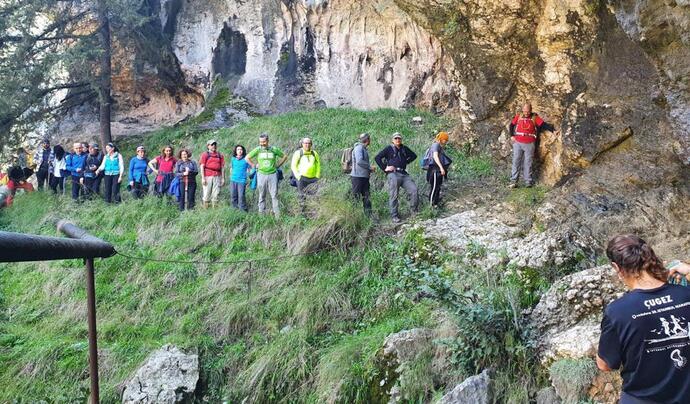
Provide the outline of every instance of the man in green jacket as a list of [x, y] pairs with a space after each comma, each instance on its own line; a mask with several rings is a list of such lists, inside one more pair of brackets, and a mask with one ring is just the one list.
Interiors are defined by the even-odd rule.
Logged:
[[306, 200], [306, 195], [312, 195], [315, 193], [316, 183], [320, 177], [321, 171], [320, 157], [316, 151], [312, 150], [312, 140], [306, 136], [300, 142], [301, 148], [293, 153], [291, 164], [291, 169], [297, 183], [300, 206], [303, 214], [305, 214]]
[[267, 190], [269, 192], [272, 200], [272, 207], [275, 217], [278, 218], [280, 214], [280, 209], [277, 195], [278, 189], [278, 169], [287, 159], [287, 157], [280, 148], [269, 146], [269, 137], [267, 133], [262, 133], [259, 138], [259, 145], [247, 155], [246, 160], [252, 167], [257, 169], [257, 188], [259, 193], [258, 204], [259, 213], [264, 213], [266, 209], [265, 199]]

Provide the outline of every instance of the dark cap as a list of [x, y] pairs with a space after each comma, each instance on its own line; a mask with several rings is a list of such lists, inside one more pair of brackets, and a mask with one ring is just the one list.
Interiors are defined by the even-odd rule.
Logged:
[[95, 149], [99, 149], [99, 145], [96, 143], [91, 143], [90, 146], [91, 147]]

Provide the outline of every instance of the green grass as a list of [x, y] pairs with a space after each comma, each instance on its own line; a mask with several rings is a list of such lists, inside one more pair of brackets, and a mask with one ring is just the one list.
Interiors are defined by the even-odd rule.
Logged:
[[[346, 198], [350, 178], [339, 173], [340, 150], [355, 143], [357, 134], [366, 131], [372, 135], [371, 156], [388, 143], [392, 132], [402, 131], [406, 144], [421, 156], [437, 131], [451, 124], [432, 115], [417, 111], [331, 109], [254, 118], [231, 129], [210, 132], [197, 130], [193, 122], [120, 143], [128, 158], [139, 141], [154, 151], [164, 144], [191, 148], [195, 157], [201, 153], [209, 136], [218, 139], [222, 153], [238, 142], [251, 149], [260, 133], [269, 132], [273, 144], [288, 152], [296, 148], [299, 137], [311, 136], [324, 164], [321, 191], [311, 204], [309, 219], [297, 214], [295, 191], [283, 182], [280, 194], [284, 214], [280, 219], [238, 212], [223, 202], [218, 209], [179, 212], [170, 204], [152, 197], [134, 201], [126, 195], [121, 205], [109, 206], [98, 200], [77, 205], [65, 198], [39, 193], [19, 195], [13, 207], [0, 212], [0, 230], [56, 235], [55, 220], [66, 218], [114, 244], [118, 250], [137, 256], [201, 262], [277, 257], [302, 248], [305, 239], [331, 249], [309, 256], [257, 263], [250, 268], [245, 264], [171, 264], [131, 260], [121, 256], [96, 261], [96, 277], [102, 402], [118, 402], [118, 386], [129, 378], [150, 352], [168, 343], [199, 351], [203, 391], [209, 402], [272, 401], [320, 403], [333, 398], [340, 402], [365, 403], [385, 401], [386, 389], [379, 384], [385, 371], [376, 357], [386, 336], [405, 329], [435, 326], [433, 313], [440, 308], [455, 309], [447, 301], [453, 293], [453, 275], [473, 268], [456, 269], [452, 256], [431, 245], [418, 234], [401, 239], [391, 236], [387, 223], [375, 225], [363, 216], [361, 206]], [[83, 264], [78, 259], [45, 263], [0, 264], [0, 401], [84, 402], [88, 391], [88, 375]], [[411, 402], [426, 402], [444, 390], [430, 375], [430, 352], [421, 353], [399, 379], [402, 394]], [[512, 338], [506, 290], [483, 284], [483, 271], [466, 283], [455, 285], [463, 291], [470, 284], [490, 294], [475, 306], [487, 305], [493, 320], [507, 330], [498, 339]], [[491, 174], [493, 169], [487, 156], [472, 156], [450, 148], [454, 164], [449, 187], [458, 187]], [[372, 199], [377, 216], [387, 218], [387, 196], [380, 173], [372, 181]], [[507, 372], [530, 373], [521, 345], [515, 342]], [[505, 389], [526, 389], [524, 381], [504, 376]], [[408, 262], [413, 250], [433, 264], [432, 268]], [[424, 172], [414, 162], [410, 170], [422, 190]], [[410, 119], [420, 114], [425, 124], [414, 127]], [[476, 323], [467, 324], [481, 334], [482, 324], [461, 318]], [[477, 358], [494, 358], [499, 350]], [[458, 376], [469, 374], [459, 365]], [[229, 199], [225, 188], [221, 198]]]

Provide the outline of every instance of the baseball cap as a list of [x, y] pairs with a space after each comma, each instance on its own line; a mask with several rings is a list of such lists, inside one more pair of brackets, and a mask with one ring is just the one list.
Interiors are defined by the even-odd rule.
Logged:
[[137, 153], [139, 151], [145, 151], [145, 150], [144, 146], [141, 145], [137, 147], [136, 149]]
[[394, 139], [398, 138], [402, 139], [402, 135], [398, 132], [396, 132], [392, 135], [392, 139]]
[[365, 141], [369, 139], [370, 139], [370, 135], [367, 133], [363, 133], [359, 135], [359, 140], [361, 141]]
[[211, 139], [207, 141], [206, 145], [209, 146], [207, 145], [217, 144], [217, 141], [215, 139]]
[[99, 149], [99, 145], [97, 143], [93, 143], [89, 146], [95, 149]]

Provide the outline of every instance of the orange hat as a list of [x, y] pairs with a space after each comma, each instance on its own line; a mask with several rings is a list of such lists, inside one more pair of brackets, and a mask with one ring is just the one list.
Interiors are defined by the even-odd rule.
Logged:
[[436, 137], [437, 142], [438, 141], [447, 141], [449, 140], [449, 136], [447, 132], [443, 131], [440, 131]]

